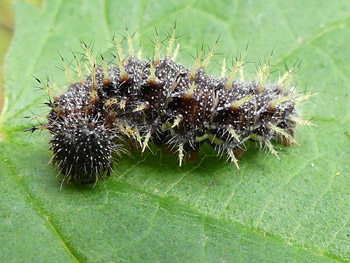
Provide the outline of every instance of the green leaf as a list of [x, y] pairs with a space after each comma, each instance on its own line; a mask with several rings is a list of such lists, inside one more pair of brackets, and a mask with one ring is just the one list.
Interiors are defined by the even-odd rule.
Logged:
[[[6, 62], [6, 104], [1, 116], [3, 140], [0, 144], [0, 256], [0, 262], [144, 262], [350, 262], [350, 165], [350, 105], [349, 82], [350, 32], [349, 1], [285, 1], [281, 0], [235, 1], [142, 0], [138, 1], [77, 1], [47, 0], [38, 8], [24, 1], [15, 1], [16, 31]], [[317, 128], [297, 127], [296, 137], [300, 145], [284, 148], [280, 161], [251, 145], [240, 162], [241, 170], [217, 157], [209, 146], [204, 146], [199, 153], [199, 162], [179, 168], [176, 159], [156, 149], [154, 154], [133, 152], [128, 156], [122, 156], [115, 165], [115, 173], [105, 182], [99, 182], [95, 187], [72, 184], [65, 185], [60, 189], [61, 177], [55, 177], [58, 171], [49, 163], [52, 154], [48, 149], [49, 133], [33, 134], [30, 138], [21, 131], [28, 126], [23, 118], [34, 113], [47, 114], [47, 109], [41, 104], [46, 101], [45, 95], [33, 88], [34, 82], [31, 74], [44, 79], [49, 76], [61, 87], [67, 87], [66, 76], [55, 67], [59, 64], [58, 50], [65, 58], [71, 58], [70, 50], [79, 51], [79, 38], [89, 43], [93, 40], [95, 53], [108, 51], [111, 45], [108, 41], [114, 33], [123, 35], [125, 25], [136, 32], [146, 57], [152, 54], [152, 45], [147, 36], [154, 38], [154, 27], [163, 32], [171, 30], [175, 20], [181, 39], [182, 50], [179, 60], [190, 67], [191, 57], [203, 43], [211, 45], [221, 35], [217, 52], [230, 56], [243, 51], [249, 41], [248, 61], [264, 60], [274, 48], [273, 62], [278, 69], [302, 59], [303, 63], [296, 77], [298, 91], [306, 90], [319, 93], [299, 109], [304, 116], [314, 119]], [[219, 75], [220, 66], [213, 62], [211, 70], [214, 75]], [[248, 77], [253, 77], [254, 63], [247, 66]]]

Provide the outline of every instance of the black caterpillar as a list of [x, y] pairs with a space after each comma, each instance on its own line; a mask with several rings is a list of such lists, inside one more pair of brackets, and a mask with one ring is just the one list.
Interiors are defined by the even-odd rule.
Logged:
[[[51, 95], [51, 100], [46, 104], [51, 108], [47, 123], [27, 130], [32, 132], [38, 129], [47, 129], [51, 134], [51, 149], [54, 154], [52, 159], [66, 178], [75, 179], [83, 183], [91, 183], [110, 175], [112, 167], [112, 155], [121, 151], [126, 142], [133, 142], [144, 151], [151, 141], [159, 145], [166, 145], [178, 152], [179, 163], [180, 167], [186, 154], [192, 151], [197, 151], [204, 142], [213, 145], [219, 154], [225, 153], [228, 157], [239, 169], [235, 151], [243, 147], [245, 142], [249, 139], [257, 141], [262, 145], [266, 145], [270, 152], [278, 156], [271, 143], [272, 140], [280, 140], [290, 146], [294, 141], [294, 129], [297, 124], [310, 124], [299, 118], [295, 105], [311, 95], [295, 96], [289, 87], [295, 71], [287, 70], [276, 83], [268, 83], [270, 61], [259, 68], [257, 78], [250, 82], [235, 79], [238, 73], [242, 78], [243, 59], [237, 59], [228, 76], [217, 78], [208, 75], [205, 70], [214, 53], [212, 48], [205, 57], [198, 56], [192, 68], [187, 68], [174, 61], [180, 45], [173, 51], [175, 40], [175, 31], [169, 39], [166, 56], [160, 57], [161, 42], [157, 34], [153, 61], [135, 58], [131, 36], [126, 37], [129, 47], [129, 57], [125, 59], [120, 42], [116, 41], [118, 56], [115, 56], [118, 66], [109, 66], [103, 61], [99, 66], [86, 44], [83, 44], [90, 69], [90, 75], [84, 80], [80, 64], [77, 59], [77, 71], [80, 78], [79, 82], [71, 82], [67, 91], [62, 95], [56, 96], [44, 85]], [[68, 66], [65, 70], [69, 76]]]

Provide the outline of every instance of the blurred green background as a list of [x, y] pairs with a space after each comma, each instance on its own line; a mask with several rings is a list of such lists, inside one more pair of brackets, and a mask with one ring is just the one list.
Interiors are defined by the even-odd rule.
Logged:
[[4, 76], [4, 61], [5, 55], [8, 49], [14, 30], [14, 24], [12, 4], [12, 0], [1, 0], [0, 3], [0, 59], [0, 66], [1, 64], [0, 71], [0, 109], [2, 109], [3, 101], [3, 96]]

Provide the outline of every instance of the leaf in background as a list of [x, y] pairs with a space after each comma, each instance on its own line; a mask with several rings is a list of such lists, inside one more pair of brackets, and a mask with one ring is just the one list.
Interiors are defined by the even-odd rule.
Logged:
[[4, 58], [8, 48], [10, 44], [10, 42], [13, 32], [13, 13], [11, 8], [12, 0], [3, 0], [5, 1], [0, 2], [0, 40], [1, 38], [0, 45], [0, 110], [2, 109], [3, 99], [4, 74], [3, 63], [4, 65]]
[[8, 29], [13, 29], [13, 20], [12, 0], [4, 0], [0, 2], [0, 22], [1, 28], [4, 27]]
[[[345, 262], [350, 260], [350, 212], [349, 177], [350, 137], [349, 65], [350, 49], [348, 43], [350, 32], [349, 1], [343, 1], [206, 1], [171, 1], [167, 0], [131, 1], [79, 1], [47, 0], [40, 10], [23, 1], [15, 2], [16, 33], [6, 60], [6, 96], [8, 102], [2, 116], [4, 140], [0, 145], [0, 167], [2, 178], [0, 185], [0, 261], [5, 262], [31, 261], [36, 262], [114, 261], [192, 262]], [[122, 156], [115, 166], [115, 173], [111, 178], [95, 187], [70, 184], [59, 190], [60, 180], [54, 167], [46, 165], [51, 156], [48, 147], [49, 135], [45, 132], [29, 137], [21, 131], [26, 127], [23, 116], [31, 114], [29, 109], [39, 114], [48, 112], [42, 106], [46, 96], [33, 88], [32, 74], [41, 78], [50, 77], [61, 87], [66, 87], [65, 75], [57, 69], [58, 51], [69, 59], [71, 50], [80, 51], [78, 39], [94, 42], [94, 50], [103, 52], [112, 46], [107, 42], [113, 34], [123, 33], [125, 24], [136, 30], [145, 54], [152, 54], [152, 43], [147, 39], [153, 35], [155, 25], [161, 33], [171, 29], [176, 19], [183, 49], [179, 60], [190, 66], [190, 57], [202, 43], [212, 44], [221, 33], [218, 52], [231, 56], [242, 51], [249, 41], [248, 61], [266, 58], [274, 47], [274, 61], [278, 68], [302, 58], [303, 64], [297, 75], [297, 91], [307, 90], [321, 93], [301, 108], [302, 113], [313, 118], [318, 127], [310, 129], [299, 127], [295, 133], [300, 145], [281, 149], [284, 153], [280, 161], [258, 150], [252, 144], [240, 162], [241, 170], [215, 157], [214, 151], [207, 145], [200, 150], [199, 163], [178, 168], [176, 160], [158, 150], [156, 155], [132, 153], [132, 157]], [[212, 72], [216, 75], [220, 67], [213, 62]], [[254, 63], [247, 71], [254, 70]]]

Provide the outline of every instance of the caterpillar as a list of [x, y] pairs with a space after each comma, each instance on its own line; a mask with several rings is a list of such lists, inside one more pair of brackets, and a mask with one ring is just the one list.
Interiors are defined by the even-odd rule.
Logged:
[[[88, 45], [82, 42], [85, 53], [86, 62], [89, 73], [87, 77], [83, 77], [82, 63], [74, 56], [77, 66], [76, 72], [79, 77], [77, 82], [73, 81], [67, 65], [63, 68], [70, 80], [68, 90], [61, 95], [55, 95], [48, 85], [37, 79], [51, 99], [45, 104], [51, 108], [47, 118], [47, 123], [27, 129], [26, 131], [47, 130], [51, 133], [50, 148], [53, 152], [52, 160], [67, 180], [77, 180], [82, 183], [93, 183], [110, 176], [113, 164], [112, 159], [114, 154], [122, 153], [129, 141], [143, 152], [148, 148], [151, 141], [158, 145], [165, 145], [177, 152], [180, 167], [190, 152], [196, 152], [204, 142], [211, 144], [219, 154], [223, 154], [239, 168], [236, 151], [243, 148], [246, 140], [254, 140], [278, 157], [278, 154], [271, 141], [279, 140], [288, 145], [295, 143], [294, 130], [297, 124], [310, 125], [309, 121], [302, 119], [296, 108], [297, 103], [309, 98], [311, 94], [296, 95], [291, 86], [295, 70], [287, 69], [274, 84], [268, 81], [271, 67], [270, 59], [258, 69], [257, 76], [254, 80], [245, 83], [243, 74], [244, 56], [238, 57], [226, 76], [226, 59], [223, 60], [222, 73], [221, 77], [215, 77], [208, 74], [206, 69], [214, 54], [214, 48], [209, 49], [206, 55], [199, 54], [190, 69], [175, 61], [180, 47], [176, 46], [175, 26], [173, 32], [169, 37], [165, 55], [162, 55], [162, 42], [157, 32], [154, 44], [154, 58], [145, 60], [135, 55], [132, 37], [127, 30], [127, 36], [121, 42], [114, 38], [117, 54], [113, 55], [116, 61], [115, 65], [108, 65], [101, 55], [102, 63], [97, 63]], [[129, 55], [125, 56], [122, 44], [125, 39], [128, 45]]]

